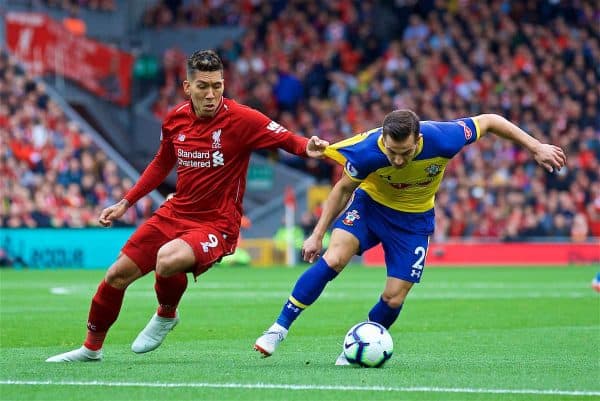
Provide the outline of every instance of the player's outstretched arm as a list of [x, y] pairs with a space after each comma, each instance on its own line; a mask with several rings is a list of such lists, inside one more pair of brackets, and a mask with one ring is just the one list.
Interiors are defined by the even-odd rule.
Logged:
[[306, 154], [310, 157], [315, 158], [323, 158], [325, 149], [329, 146], [329, 142], [323, 140], [316, 136], [312, 136], [309, 140], [307, 144], [306, 150]]
[[304, 241], [302, 249], [302, 254], [305, 261], [313, 263], [320, 254], [322, 247], [323, 238], [326, 232], [334, 218], [339, 215], [343, 208], [345, 207], [353, 192], [361, 182], [352, 181], [345, 173], [336, 184], [326, 199], [321, 216], [314, 229], [312, 234]]
[[119, 202], [102, 210], [98, 220], [100, 224], [104, 227], [110, 227], [113, 221], [123, 216], [127, 210], [129, 206], [129, 202], [125, 199], [124, 199]]
[[532, 137], [516, 125], [497, 114], [483, 114], [474, 117], [482, 133], [489, 131], [499, 136], [513, 141], [526, 148], [531, 154], [535, 161], [549, 172], [560, 170], [566, 163], [566, 156], [564, 152], [560, 147], [550, 144], [545, 144]]

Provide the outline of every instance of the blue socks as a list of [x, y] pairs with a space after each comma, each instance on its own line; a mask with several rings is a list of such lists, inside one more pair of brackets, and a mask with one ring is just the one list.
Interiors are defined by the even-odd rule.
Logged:
[[[316, 263], [302, 274], [297, 281], [290, 297], [283, 307], [276, 323], [288, 330], [292, 324], [301, 313], [305, 309], [317, 300], [325, 288], [328, 282], [334, 279], [339, 274], [329, 266], [324, 259], [320, 258]], [[399, 316], [402, 306], [396, 309], [392, 308], [381, 298], [370, 311], [368, 317], [369, 320], [379, 323], [389, 329]]]
[[320, 258], [315, 264], [303, 273], [297, 281], [291, 295], [282, 310], [276, 322], [288, 330], [294, 321], [300, 314], [303, 310], [317, 300], [329, 281], [335, 278], [339, 274], [328, 265], [324, 258]]
[[391, 308], [381, 297], [378, 303], [374, 305], [374, 306], [369, 313], [368, 317], [369, 321], [373, 321], [379, 323], [387, 329], [395, 322], [402, 308], [403, 304], [398, 308], [396, 309]]

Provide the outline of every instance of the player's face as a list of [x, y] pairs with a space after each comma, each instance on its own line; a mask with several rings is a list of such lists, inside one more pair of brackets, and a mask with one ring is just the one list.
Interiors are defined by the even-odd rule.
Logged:
[[221, 101], [224, 90], [224, 80], [222, 75], [222, 71], [199, 71], [195, 70], [183, 83], [185, 93], [191, 98], [196, 115], [200, 117], [210, 117], [214, 116]]
[[397, 141], [384, 134], [382, 139], [386, 155], [392, 166], [398, 169], [406, 167], [414, 157], [417, 150], [418, 144], [421, 134], [417, 135], [411, 135], [404, 140]]

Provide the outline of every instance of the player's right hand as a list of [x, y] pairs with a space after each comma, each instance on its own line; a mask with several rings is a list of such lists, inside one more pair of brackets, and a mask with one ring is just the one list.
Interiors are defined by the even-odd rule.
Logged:
[[124, 215], [127, 210], [129, 206], [129, 202], [124, 199], [119, 202], [102, 210], [98, 220], [100, 224], [104, 227], [108, 227], [112, 226], [112, 222], [117, 219]]
[[322, 238], [321, 238], [313, 233], [304, 241], [302, 249], [302, 255], [305, 262], [313, 263], [319, 257], [322, 249]]
[[328, 141], [323, 140], [316, 136], [312, 136], [307, 143], [306, 152], [309, 157], [316, 158], [324, 158], [324, 153], [326, 149], [329, 145]]
[[553, 145], [540, 143], [532, 152], [534, 158], [537, 163], [551, 173], [559, 170], [566, 165], [567, 160], [566, 156], [564, 152], [560, 147]]

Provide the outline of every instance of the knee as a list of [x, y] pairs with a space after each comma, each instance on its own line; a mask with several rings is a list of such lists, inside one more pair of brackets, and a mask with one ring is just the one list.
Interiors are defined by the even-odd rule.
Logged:
[[161, 246], [157, 254], [156, 269], [156, 273], [162, 276], [166, 277], [170, 276], [174, 265], [175, 265], [175, 259], [174, 252], [168, 250]]
[[142, 274], [137, 267], [134, 269], [120, 267], [117, 265], [112, 265], [107, 272], [104, 279], [106, 283], [115, 288], [122, 289], [126, 288]]
[[402, 289], [395, 292], [389, 291], [385, 291], [382, 295], [382, 299], [390, 308], [395, 309], [399, 308], [403, 303], [405, 299], [408, 292], [407, 290]]
[[164, 277], [169, 277], [185, 270], [187, 268], [185, 258], [182, 254], [172, 247], [168, 247], [162, 246], [159, 250], [157, 254], [156, 273]]
[[339, 253], [333, 252], [326, 252], [323, 257], [329, 267], [339, 273], [344, 269], [350, 259]]

